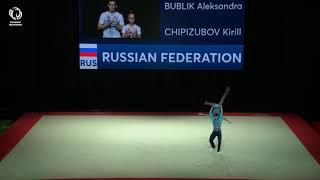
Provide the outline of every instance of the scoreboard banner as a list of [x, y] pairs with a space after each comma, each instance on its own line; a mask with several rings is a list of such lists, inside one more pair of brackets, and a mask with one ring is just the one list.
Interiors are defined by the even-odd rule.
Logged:
[[96, 2], [99, 1], [79, 0], [79, 53], [80, 59], [79, 63], [80, 69], [152, 69], [185, 70], [242, 70], [244, 59], [244, 30], [245, 0], [186, 0], [182, 1], [174, 0], [134, 0], [129, 2], [124, 0]]

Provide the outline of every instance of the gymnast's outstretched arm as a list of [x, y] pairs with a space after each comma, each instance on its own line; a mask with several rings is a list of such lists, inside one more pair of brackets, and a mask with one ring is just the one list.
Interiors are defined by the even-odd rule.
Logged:
[[206, 101], [205, 100], [204, 105], [212, 106], [214, 103]]

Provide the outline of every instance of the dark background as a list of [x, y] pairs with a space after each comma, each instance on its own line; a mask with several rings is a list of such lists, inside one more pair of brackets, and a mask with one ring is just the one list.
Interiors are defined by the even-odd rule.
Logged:
[[[3, 81], [1, 81], [1, 90], [5, 90], [1, 95], [0, 107], [2, 113], [32, 111], [94, 111], [98, 110], [107, 111], [197, 111], [208, 110], [202, 104], [204, 100], [218, 101], [226, 85], [231, 87], [230, 94], [225, 103], [225, 111], [266, 112], [297, 112], [309, 121], [319, 119], [317, 111], [320, 90], [317, 88], [319, 71], [315, 62], [319, 60], [318, 46], [316, 40], [319, 36], [316, 26], [319, 19], [318, 10], [315, 2], [290, 0], [280, 1], [262, 1], [248, 0], [245, 35], [245, 66], [243, 71], [201, 71], [131, 70], [79, 71], [78, 46], [77, 1], [41, 1], [29, 0], [22, 3], [18, 2], [23, 12], [22, 28], [9, 28], [7, 59], [2, 58]], [[13, 6], [9, 0], [8, 9]]]
[[[124, 0], [117, 0], [118, 8], [115, 10], [123, 15], [125, 24], [129, 24], [128, 23], [127, 17], [130, 10], [133, 10], [135, 14], [135, 24], [141, 27], [143, 39], [151, 39], [155, 37], [159, 37], [160, 33], [160, 15], [159, 0], [130, 0], [132, 1]], [[79, 3], [81, 8], [80, 13], [82, 13], [82, 18], [83, 24], [81, 28], [83, 29], [84, 38], [102, 38], [102, 31], [97, 31], [97, 26], [99, 18], [101, 13], [109, 10], [107, 5], [109, 1], [105, 0], [82, 0], [82, 3]]]

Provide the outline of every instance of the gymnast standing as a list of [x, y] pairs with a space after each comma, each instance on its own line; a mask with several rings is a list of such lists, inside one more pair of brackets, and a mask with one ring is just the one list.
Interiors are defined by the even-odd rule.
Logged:
[[208, 105], [212, 107], [211, 108], [209, 112], [209, 116], [212, 122], [213, 126], [213, 130], [210, 136], [209, 141], [211, 145], [212, 148], [215, 148], [214, 140], [217, 135], [218, 137], [218, 147], [217, 152], [220, 152], [220, 150], [222, 138], [221, 126], [223, 118], [223, 110], [222, 106], [224, 101], [230, 90], [230, 89], [231, 88], [227, 87], [224, 93], [224, 94], [218, 104], [205, 101], [204, 105]]

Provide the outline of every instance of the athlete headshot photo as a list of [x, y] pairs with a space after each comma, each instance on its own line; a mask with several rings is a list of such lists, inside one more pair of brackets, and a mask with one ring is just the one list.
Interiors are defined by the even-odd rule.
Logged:
[[140, 26], [136, 25], [135, 22], [135, 13], [131, 10], [128, 15], [128, 24], [125, 25], [122, 30], [122, 38], [141, 38], [141, 30]]
[[108, 11], [101, 13], [97, 27], [98, 30], [102, 30], [103, 32], [103, 38], [121, 38], [121, 32], [124, 25], [124, 19], [122, 14], [116, 11], [117, 7], [117, 2], [114, 0], [109, 0], [107, 5], [108, 9]]

